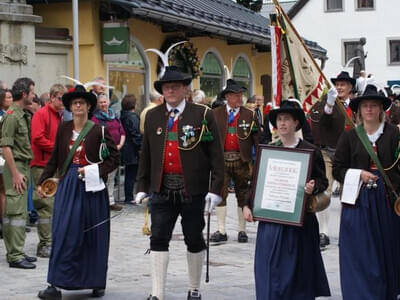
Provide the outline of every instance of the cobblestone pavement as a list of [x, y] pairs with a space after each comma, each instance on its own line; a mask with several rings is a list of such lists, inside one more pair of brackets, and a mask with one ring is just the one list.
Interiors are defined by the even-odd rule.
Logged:
[[[117, 299], [126, 300], [145, 300], [151, 291], [150, 262], [150, 256], [144, 254], [149, 246], [148, 237], [142, 235], [142, 229], [144, 216], [143, 207], [131, 206], [125, 206], [122, 214], [112, 219], [108, 279], [105, 300]], [[203, 300], [226, 300], [231, 299], [250, 300], [255, 299], [255, 293], [253, 273], [253, 266], [254, 248], [256, 233], [256, 224], [248, 224], [249, 244], [238, 244], [236, 228], [237, 224], [236, 201], [231, 193], [228, 200], [227, 230], [229, 238], [227, 244], [210, 247], [210, 283], [204, 283], [204, 271], [201, 289]], [[15, 300], [35, 299], [39, 290], [46, 287], [48, 260], [39, 257], [36, 270], [22, 270], [9, 268], [5, 258], [5, 251], [4, 242], [0, 240], [0, 300], [10, 299]], [[188, 282], [187, 274], [186, 253], [180, 224], [178, 220], [170, 246], [170, 258], [167, 281], [166, 300], [186, 299]], [[333, 297], [327, 299], [341, 299], [339, 281], [338, 249], [337, 245], [338, 237], [339, 204], [332, 203], [331, 212], [331, 245], [323, 253], [324, 260]], [[34, 255], [38, 239], [35, 227], [32, 232], [28, 233], [25, 248], [25, 252], [29, 255]], [[77, 300], [89, 298], [91, 290], [81, 291], [63, 291], [63, 299]], [[216, 230], [216, 217], [212, 215], [211, 232]]]

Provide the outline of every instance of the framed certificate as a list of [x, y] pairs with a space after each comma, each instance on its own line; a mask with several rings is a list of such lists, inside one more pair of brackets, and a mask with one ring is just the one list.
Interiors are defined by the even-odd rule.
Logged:
[[264, 145], [260, 145], [258, 149], [252, 188], [253, 212], [253, 216], [254, 220], [279, 223], [290, 225], [302, 226], [305, 207], [306, 203], [305, 184], [309, 179], [311, 174], [312, 150], [288, 148]]

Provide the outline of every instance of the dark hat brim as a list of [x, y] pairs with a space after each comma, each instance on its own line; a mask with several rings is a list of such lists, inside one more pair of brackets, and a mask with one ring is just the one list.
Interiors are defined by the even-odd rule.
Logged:
[[231, 89], [226, 89], [221, 92], [221, 97], [224, 98], [226, 97], [224, 96], [228, 93], [242, 93], [246, 91], [247, 89], [243, 87], [240, 88], [235, 90]]
[[357, 85], [356, 84], [356, 80], [353, 78], [331, 78], [332, 83], [335, 84], [336, 84], [337, 81], [344, 81], [348, 82], [353, 86]]
[[181, 82], [186, 86], [187, 86], [191, 83], [192, 79], [191, 77], [188, 77], [181, 80], [177, 79], [165, 80], [158, 80], [154, 82], [154, 87], [158, 93], [162, 94], [162, 85], [166, 83], [177, 82]]
[[353, 112], [357, 112], [358, 110], [359, 104], [364, 100], [377, 100], [382, 103], [383, 107], [384, 112], [385, 111], [391, 107], [392, 101], [388, 98], [383, 96], [375, 95], [364, 95], [366, 96], [362, 96], [354, 98], [350, 101], [349, 105], [351, 109]]
[[276, 121], [278, 114], [283, 113], [290, 113], [293, 117], [299, 121], [299, 123], [297, 127], [296, 126], [296, 131], [297, 131], [302, 128], [305, 122], [306, 121], [304, 112], [302, 109], [294, 108], [277, 108], [279, 109], [274, 109], [269, 112], [268, 117], [269, 115], [269, 120], [273, 126], [273, 127], [277, 128], [276, 123]]
[[91, 107], [90, 106], [89, 114], [92, 114], [95, 109], [96, 109], [97, 105], [97, 98], [93, 93], [89, 92], [83, 92], [80, 91], [76, 92], [71, 92], [67, 93], [62, 96], [62, 100], [65, 108], [69, 111], [71, 111], [70, 106], [72, 100], [79, 98], [83, 98], [89, 103]]

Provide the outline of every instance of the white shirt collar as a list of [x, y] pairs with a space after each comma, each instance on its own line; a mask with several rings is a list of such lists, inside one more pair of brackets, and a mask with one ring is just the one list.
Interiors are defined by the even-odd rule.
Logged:
[[166, 106], [169, 113], [172, 110], [170, 109], [175, 109], [175, 108], [179, 110], [179, 112], [175, 114], [175, 119], [174, 117], [175, 121], [179, 115], [183, 112], [185, 108], [186, 102], [184, 99], [178, 106], [174, 107], [173, 107], [167, 103], [166, 102]]
[[368, 138], [372, 144], [375, 144], [376, 142], [383, 133], [384, 126], [384, 122], [382, 122], [376, 132], [372, 134], [371, 135], [367, 134]]
[[240, 109], [240, 107], [236, 108], [233, 108], [228, 105], [229, 104], [226, 104], [226, 108], [228, 115], [231, 109], [235, 110], [234, 111], [234, 112], [235, 117], [237, 113], [238, 113]]

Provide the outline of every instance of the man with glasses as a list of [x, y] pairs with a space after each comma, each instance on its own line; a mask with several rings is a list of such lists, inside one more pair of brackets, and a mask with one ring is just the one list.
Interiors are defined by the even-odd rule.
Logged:
[[54, 146], [57, 130], [61, 120], [61, 115], [64, 108], [62, 100], [62, 96], [66, 92], [66, 88], [60, 84], [54, 84], [49, 91], [50, 99], [48, 103], [34, 113], [32, 120], [31, 147], [32, 145], [33, 158], [30, 164], [32, 177], [35, 191], [33, 195], [33, 203], [38, 215], [38, 227], [39, 243], [37, 247], [37, 257], [47, 258], [50, 256], [51, 234], [51, 220], [53, 209], [54, 197], [46, 198], [39, 197], [36, 191], [37, 187], [37, 183], [49, 159]]
[[223, 154], [216, 123], [212, 112], [208, 107], [191, 103], [185, 101], [186, 90], [192, 78], [182, 73], [175, 67], [168, 67], [163, 77], [154, 83], [155, 89], [164, 96], [165, 102], [149, 111], [146, 115], [137, 182], [138, 186], [138, 193], [135, 199], [137, 203], [146, 197], [146, 193], [151, 193], [151, 229], [152, 235], [150, 239], [152, 283], [152, 292], [148, 300], [163, 300], [169, 255], [169, 244], [175, 223], [179, 215], [182, 217], [181, 221], [185, 243], [187, 247], [187, 258], [189, 278], [189, 284], [188, 300], [200, 300], [201, 296], [199, 291], [202, 270], [206, 246], [202, 232], [205, 225], [204, 218], [204, 211], [211, 212], [220, 201], [223, 182]]

